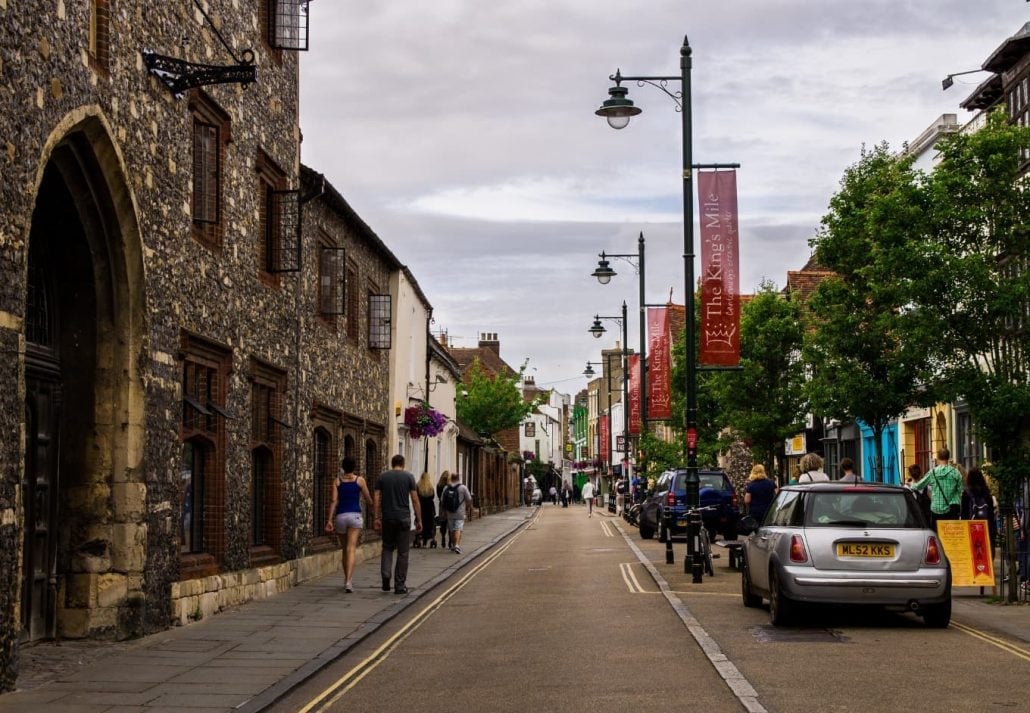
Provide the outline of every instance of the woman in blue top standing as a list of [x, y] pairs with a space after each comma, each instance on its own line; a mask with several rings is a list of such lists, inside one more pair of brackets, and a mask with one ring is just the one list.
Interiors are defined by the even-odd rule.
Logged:
[[764, 466], [760, 464], [754, 464], [745, 488], [744, 502], [749, 514], [760, 524], [777, 492], [776, 484], [767, 477]]
[[368, 507], [373, 504], [365, 479], [354, 473], [356, 463], [352, 457], [344, 457], [341, 462], [342, 473], [337, 476], [332, 494], [332, 499], [329, 509], [329, 518], [325, 527], [325, 532], [335, 532], [344, 544], [343, 561], [345, 584], [345, 593], [353, 592], [352, 579], [355, 561], [356, 548], [363, 523], [361, 511], [361, 503], [362, 497]]

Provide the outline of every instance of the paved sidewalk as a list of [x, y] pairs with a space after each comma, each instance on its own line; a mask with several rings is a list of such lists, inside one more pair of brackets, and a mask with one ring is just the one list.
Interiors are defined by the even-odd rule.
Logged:
[[31, 689], [0, 695], [0, 713], [35, 712], [49, 707], [67, 713], [178, 712], [188, 708], [209, 713], [217, 711], [258, 712], [306, 678], [318, 671], [414, 603], [424, 593], [522, 526], [537, 510], [523, 507], [479, 518], [466, 524], [462, 556], [442, 549], [412, 549], [410, 558], [406, 597], [381, 591], [378, 556], [356, 566], [353, 595], [344, 593], [342, 571], [304, 583], [273, 598], [254, 601], [191, 625], [160, 632], [135, 641], [98, 645], [94, 642], [67, 642], [31, 647], [24, 658], [21, 679], [38, 682], [48, 677], [48, 654], [66, 664], [51, 679]]

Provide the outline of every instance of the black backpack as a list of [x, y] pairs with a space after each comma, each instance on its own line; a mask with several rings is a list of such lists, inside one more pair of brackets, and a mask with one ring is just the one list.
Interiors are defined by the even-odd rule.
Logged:
[[461, 504], [461, 500], [459, 486], [453, 486], [449, 485], [444, 488], [441, 500], [444, 510], [451, 512], [456, 512], [459, 508]]
[[970, 512], [970, 520], [990, 520], [991, 503], [989, 499], [982, 496], [977, 496], [970, 492], [970, 499], [971, 503]]

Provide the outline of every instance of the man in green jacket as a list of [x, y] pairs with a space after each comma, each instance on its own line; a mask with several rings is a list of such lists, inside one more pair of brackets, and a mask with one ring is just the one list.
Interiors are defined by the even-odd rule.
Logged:
[[961, 497], [964, 486], [962, 477], [958, 470], [949, 463], [950, 453], [947, 448], [940, 448], [936, 454], [936, 465], [925, 475], [911, 486], [913, 490], [924, 490], [929, 487], [931, 491], [931, 511], [934, 529], [936, 530], [938, 520], [959, 520]]

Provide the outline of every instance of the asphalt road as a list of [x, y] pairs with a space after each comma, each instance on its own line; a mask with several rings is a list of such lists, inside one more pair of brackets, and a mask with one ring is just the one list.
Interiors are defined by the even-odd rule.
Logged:
[[584, 509], [544, 506], [532, 524], [423, 598], [398, 619], [275, 706], [275, 711], [530, 711], [643, 713], [649, 711], [800, 711], [1025, 711], [1030, 658], [1028, 646], [964, 626], [959, 619], [949, 630], [928, 630], [915, 615], [851, 609], [812, 612], [802, 627], [772, 629], [766, 609], [744, 609], [739, 597], [739, 574], [729, 568], [726, 554], [716, 561], [716, 576], [695, 585], [683, 570], [684, 544], [674, 543], [675, 565], [665, 565], [664, 544], [643, 540], [623, 521], [600, 514], [588, 519]]

